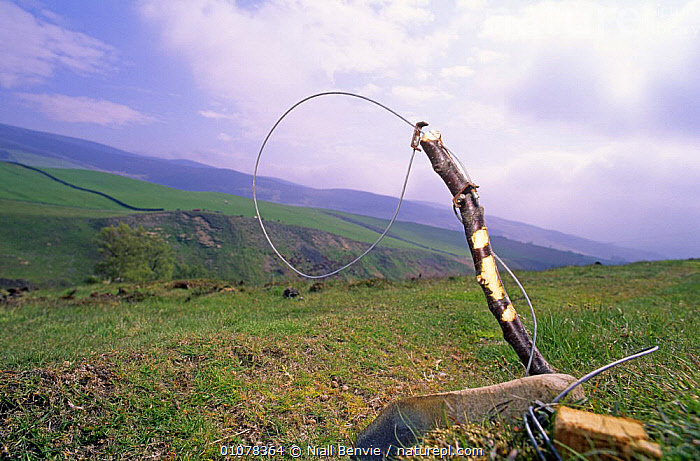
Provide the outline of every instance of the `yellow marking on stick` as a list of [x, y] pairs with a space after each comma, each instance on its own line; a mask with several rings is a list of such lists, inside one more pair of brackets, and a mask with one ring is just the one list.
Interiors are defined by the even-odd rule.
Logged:
[[482, 227], [473, 233], [471, 237], [472, 243], [474, 249], [480, 249], [486, 247], [489, 243], [489, 239], [486, 227]]
[[491, 292], [491, 296], [496, 300], [504, 299], [505, 295], [505, 291], [498, 276], [495, 260], [492, 254], [483, 259], [481, 266], [481, 273], [477, 275], [477, 280], [482, 286], [486, 286]]
[[515, 320], [517, 316], [517, 313], [512, 304], [508, 304], [507, 308], [504, 310], [501, 316], [501, 320], [505, 322], [511, 322]]

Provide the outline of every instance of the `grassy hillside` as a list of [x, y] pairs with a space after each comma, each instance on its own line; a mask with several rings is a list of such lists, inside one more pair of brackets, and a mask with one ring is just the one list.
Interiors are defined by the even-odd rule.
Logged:
[[[0, 193], [0, 277], [8, 279], [23, 278], [37, 284], [63, 285], [80, 283], [90, 275], [97, 256], [94, 238], [99, 228], [124, 221], [133, 226], [142, 225], [160, 233], [175, 249], [178, 262], [177, 276], [210, 276], [259, 283], [292, 276], [292, 271], [280, 262], [264, 240], [253, 214], [252, 203], [248, 199], [216, 193], [189, 193], [109, 174], [86, 171], [50, 170], [63, 180], [88, 188], [100, 190], [135, 206], [147, 203], [174, 210], [181, 207], [201, 210], [128, 214], [115, 203], [97, 195], [69, 188], [35, 172], [14, 165], [0, 164], [1, 172], [6, 179]], [[265, 214], [278, 219], [268, 222], [269, 232], [286, 256], [303, 270], [322, 274], [336, 268], [357, 256], [376, 238], [376, 233], [364, 227], [349, 223], [313, 209], [292, 209], [272, 204], [262, 204]], [[436, 276], [464, 273], [469, 267], [464, 259], [425, 251], [415, 244], [388, 239], [386, 244], [343, 275], [347, 277], [366, 277], [405, 278], [419, 275]], [[294, 226], [307, 222], [311, 225], [305, 227]], [[332, 234], [318, 229], [331, 229]]]
[[[121, 175], [135, 177], [154, 183], [189, 191], [214, 191], [250, 197], [252, 176], [234, 170], [217, 168], [184, 160], [168, 160], [138, 155], [90, 141], [0, 124], [0, 160], [9, 160], [40, 167], [63, 168], [78, 168], [115, 173]], [[331, 208], [337, 210], [385, 219], [392, 215], [396, 205], [396, 198], [361, 191], [341, 189], [316, 189], [295, 184], [275, 178], [258, 177], [258, 194], [262, 199], [305, 207]], [[610, 244], [605, 244], [522, 223], [492, 217], [488, 219], [493, 234], [513, 240], [566, 251], [570, 250], [599, 259], [606, 259], [620, 263], [631, 261], [664, 259], [660, 255], [645, 251], [623, 248]], [[455, 221], [449, 212], [429, 204], [408, 200], [402, 205], [402, 220], [461, 231], [459, 223]]]
[[[89, 220], [84, 218], [71, 218], [46, 215], [11, 215], [0, 212], [0, 225], [2, 238], [0, 240], [0, 277], [10, 279], [23, 279], [35, 284], [58, 284], [81, 283], [91, 272], [98, 254], [94, 239], [96, 230]], [[0, 206], [8, 205], [6, 201], [0, 201]]]
[[[82, 287], [66, 300], [64, 291], [37, 291], [6, 300], [0, 310], [0, 456], [5, 459], [220, 459], [221, 446], [261, 443], [274, 446], [348, 444], [392, 400], [406, 396], [488, 385], [520, 377], [524, 370], [505, 343], [473, 278], [448, 280], [329, 282], [319, 291], [310, 292], [310, 284], [297, 285], [304, 299], [284, 299], [281, 286], [242, 287], [209, 281], [190, 281], [185, 290], [167, 282], [144, 285]], [[700, 290], [700, 261], [637, 263], [621, 267], [586, 266], [525, 273], [522, 278], [536, 306], [539, 320], [539, 347], [546, 358], [560, 371], [577, 376], [647, 346], [659, 344], [659, 352], [609, 371], [585, 385], [587, 410], [642, 419], [653, 440], [662, 444], [665, 459], [698, 459], [700, 383], [697, 301]], [[481, 447], [503, 460], [513, 447], [524, 451], [522, 432], [500, 422], [480, 430], [481, 437], [468, 436], [459, 427], [432, 436], [440, 440], [459, 440], [462, 446]]]
[[[610, 263], [605, 260], [600, 260], [568, 251], [563, 251], [524, 243], [497, 236], [491, 236], [492, 247], [499, 255], [506, 259], [513, 269], [539, 270], [570, 265], [578, 265], [591, 264], [596, 261]], [[393, 238], [405, 242], [412, 242], [418, 246], [426, 249], [456, 256], [468, 255], [468, 250], [463, 232], [457, 232], [415, 223], [402, 222], [392, 228], [388, 235]], [[350, 222], [358, 223], [376, 231], [381, 231], [386, 225], [386, 221], [374, 218], [346, 213], [327, 211], [331, 215], [340, 217]]]
[[[120, 206], [102, 197], [85, 192], [73, 190], [34, 171], [28, 170], [16, 165], [0, 163], [0, 199], [20, 201], [24, 202], [103, 210], [122, 210]], [[45, 169], [49, 171], [55, 170]]]
[[[148, 208], [162, 208], [166, 210], [202, 210], [218, 212], [228, 215], [253, 217], [255, 213], [252, 201], [242, 197], [220, 193], [183, 191], [111, 174], [84, 170], [53, 169], [47, 168], [46, 171], [63, 180], [83, 187], [98, 190], [134, 206]], [[39, 174], [11, 164], [0, 163], [0, 177], [7, 180], [0, 188], [0, 198], [86, 209], [111, 210], [123, 210], [117, 205], [104, 198], [85, 192], [72, 190]], [[261, 201], [260, 208], [265, 220], [280, 221], [286, 224], [312, 228], [336, 234], [362, 242], [373, 242], [377, 237], [376, 233], [364, 227], [341, 220], [327, 214], [321, 210], [279, 205]], [[415, 245], [393, 239], [387, 239], [384, 246], [395, 248], [406, 248], [421, 249]]]
[[[96, 256], [92, 237], [99, 228], [123, 220], [161, 229], [162, 233], [176, 248], [181, 265], [193, 266], [197, 271], [186, 273], [243, 279], [252, 282], [266, 281], [265, 272], [270, 270], [280, 276], [291, 274], [289, 270], [268, 258], [271, 254], [253, 219], [255, 213], [251, 199], [226, 194], [182, 191], [116, 175], [84, 170], [44, 169], [62, 180], [81, 187], [100, 191], [133, 206], [147, 208], [162, 208], [173, 213], [151, 217], [138, 213], [126, 218], [126, 210], [104, 197], [70, 188], [36, 172], [12, 164], [0, 163], [0, 235], [0, 278], [28, 278], [37, 283], [77, 283], [89, 275]], [[259, 209], [270, 226], [269, 233], [289, 258], [317, 274], [335, 268], [359, 255], [364, 247], [375, 240], [388, 221], [326, 210], [285, 206], [262, 202]], [[468, 250], [462, 233], [410, 223], [397, 222], [377, 253], [369, 255], [364, 264], [348, 275], [394, 277], [460, 274], [468, 267]], [[555, 266], [593, 263], [592, 258], [496, 238], [493, 243], [502, 257], [520, 269], [542, 269]], [[181, 210], [197, 210], [199, 222], [215, 220], [220, 223], [210, 229], [187, 220]], [[314, 239], [322, 245], [312, 249], [300, 234], [310, 238], [309, 229], [334, 234], [337, 240], [326, 236]], [[220, 233], [215, 245], [204, 245], [194, 235], [198, 232]], [[235, 232], [248, 236], [247, 240], [232, 241]], [[349, 242], [343, 252], [338, 239]]]
[[[52, 207], [24, 204], [18, 214], [0, 214], [0, 277], [8, 279], [23, 279], [39, 285], [66, 285], [80, 283], [91, 274], [98, 255], [94, 239], [99, 228], [125, 222], [133, 226], [142, 225], [157, 232], [167, 240], [175, 251], [177, 263], [176, 277], [212, 277], [256, 283], [293, 278], [293, 272], [277, 258], [264, 240], [257, 221], [253, 219], [206, 212], [171, 212], [128, 214], [107, 217], [51, 216]], [[325, 273], [356, 257], [366, 248], [366, 244], [314, 229], [297, 227], [271, 222], [268, 227], [275, 236], [279, 249], [300, 269], [313, 273]], [[340, 276], [361, 278], [376, 277], [398, 279], [419, 276], [443, 276], [467, 272], [469, 266], [462, 260], [420, 250], [389, 248], [379, 248]], [[0, 201], [0, 206], [7, 205], [17, 208], [17, 202]]]

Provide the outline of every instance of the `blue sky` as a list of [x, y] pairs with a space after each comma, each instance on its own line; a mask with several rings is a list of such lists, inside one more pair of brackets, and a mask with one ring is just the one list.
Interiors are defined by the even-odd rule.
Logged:
[[[66, 1], [0, 0], [0, 122], [89, 139], [139, 153], [168, 158], [184, 158], [251, 173], [261, 140], [276, 118], [298, 99], [323, 90], [355, 91], [380, 100], [413, 121], [425, 119], [460, 157], [478, 184], [487, 213], [598, 240], [647, 249], [659, 248], [676, 257], [700, 256], [700, 181], [700, 1], [552, 1], [530, 2], [394, 0], [337, 1], [325, 0], [226, 1], [220, 0]], [[262, 173], [315, 187], [348, 187], [397, 196], [409, 153], [410, 129], [386, 113], [358, 101], [330, 97], [316, 100], [292, 113], [276, 133], [261, 166]], [[448, 204], [450, 198], [425, 158], [418, 158], [408, 191], [408, 198]]]

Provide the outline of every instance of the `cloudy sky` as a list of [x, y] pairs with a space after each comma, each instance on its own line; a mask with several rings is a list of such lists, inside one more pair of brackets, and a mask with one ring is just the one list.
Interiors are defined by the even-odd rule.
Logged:
[[[659, 248], [676, 257], [700, 256], [700, 77], [700, 1], [581, 1], [503, 2], [484, 0], [342, 0], [165, 0], [76, 2], [72, 1], [0, 0], [0, 122], [93, 140], [138, 153], [168, 158], [184, 158], [251, 173], [261, 141], [278, 116], [299, 99], [321, 91], [351, 91], [375, 98], [413, 121], [427, 120], [464, 163], [480, 190], [487, 213], [597, 240], [639, 248]], [[261, 164], [261, 173], [316, 187], [348, 187], [397, 196], [409, 156], [410, 127], [385, 111], [359, 100], [331, 96], [315, 99], [292, 112], [272, 138]], [[450, 197], [425, 158], [418, 156], [407, 194], [411, 199], [448, 204]]]

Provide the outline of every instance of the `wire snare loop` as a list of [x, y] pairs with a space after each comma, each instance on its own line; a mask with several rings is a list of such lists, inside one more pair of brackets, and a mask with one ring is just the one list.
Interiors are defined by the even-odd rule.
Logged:
[[[320, 279], [334, 275], [348, 268], [357, 262], [375, 248], [388, 232], [396, 220], [402, 204], [416, 151], [421, 149], [413, 146], [417, 134], [420, 141], [420, 128], [428, 125], [424, 121], [415, 125], [395, 111], [373, 99], [350, 92], [322, 92], [307, 97], [299, 101], [289, 108], [275, 123], [266, 136], [261, 146], [256, 160], [252, 184], [253, 198], [257, 218], [265, 238], [278, 257], [290, 268], [299, 275], [311, 279]], [[256, 187], [259, 164], [266, 145], [275, 130], [285, 117], [302, 104], [312, 99], [332, 95], [337, 95], [357, 98], [374, 104], [389, 112], [415, 129], [411, 144], [412, 150], [398, 203], [394, 213], [388, 225], [374, 243], [361, 254], [349, 263], [333, 271], [319, 275], [310, 275], [299, 270], [280, 253], [272, 241], [264, 225], [258, 204]]]
[[[403, 202], [407, 185], [416, 151], [420, 151], [420, 145], [422, 130], [428, 123], [421, 121], [414, 125], [407, 119], [397, 112], [373, 99], [350, 92], [322, 92], [307, 97], [299, 101], [289, 108], [276, 122], [266, 136], [261, 146], [256, 160], [252, 185], [254, 205], [258, 222], [267, 241], [277, 256], [290, 268], [299, 275], [311, 279], [320, 279], [334, 275], [353, 265], [375, 248], [388, 232], [394, 223], [397, 217]], [[335, 270], [322, 275], [310, 275], [299, 270], [285, 258], [281, 254], [275, 246], [266, 230], [258, 205], [256, 184], [259, 164], [266, 145], [275, 130], [285, 117], [302, 104], [312, 99], [331, 95], [337, 95], [357, 98], [374, 104], [389, 112], [413, 128], [411, 143], [412, 150], [398, 203], [394, 213], [388, 225], [374, 243], [361, 254], [350, 262]], [[533, 306], [524, 288], [515, 275], [501, 258], [493, 252], [498, 261], [507, 271], [515, 281], [522, 292], [529, 306], [533, 321], [533, 337], [529, 360], [526, 369], [526, 375], [529, 375], [536, 344], [537, 334], [537, 321]], [[461, 172], [467, 179], [468, 185], [472, 186], [469, 191], [478, 198], [476, 190], [477, 186], [473, 184], [470, 175], [457, 156], [448, 149], [448, 153], [458, 166]]]

